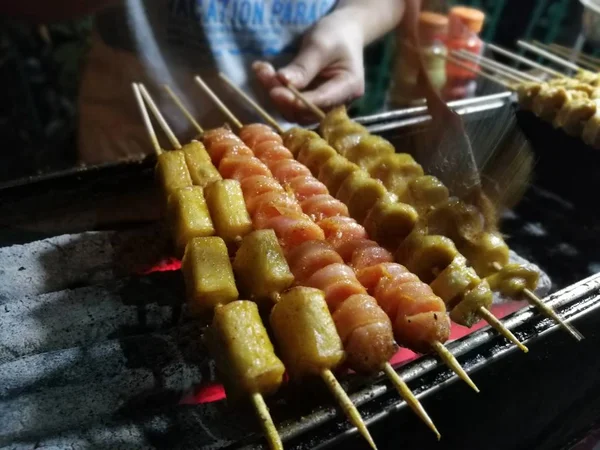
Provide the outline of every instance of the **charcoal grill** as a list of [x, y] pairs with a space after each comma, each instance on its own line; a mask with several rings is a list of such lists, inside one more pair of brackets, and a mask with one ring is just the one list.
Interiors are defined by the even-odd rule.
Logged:
[[[176, 261], [167, 258], [169, 245], [159, 224], [153, 181], [153, 157], [147, 160], [72, 171], [14, 182], [0, 189], [0, 224], [5, 232], [2, 243], [17, 242], [0, 249], [0, 448], [22, 449], [35, 448], [254, 448], [263, 445], [254, 416], [243, 408], [229, 408], [221, 398], [213, 366], [201, 341], [202, 325], [182, 314], [183, 284]], [[429, 356], [416, 359], [402, 366], [401, 371], [444, 435], [440, 443], [419, 423], [385, 379], [347, 376], [341, 380], [367, 421], [380, 448], [487, 449], [559, 449], [580, 436], [600, 420], [600, 361], [597, 350], [600, 338], [600, 273], [598, 223], [585, 209], [575, 207], [569, 198], [556, 195], [551, 186], [532, 184], [519, 206], [505, 215], [503, 228], [509, 235], [508, 244], [521, 255], [545, 268], [556, 288], [548, 300], [587, 337], [579, 344], [530, 307], [510, 315], [505, 321], [532, 351], [526, 356], [486, 327], [448, 345], [483, 391], [478, 396], [453, 377], [450, 371]], [[317, 382], [311, 395], [288, 387], [269, 403], [287, 449], [366, 448]], [[362, 122], [391, 139], [400, 149], [426, 130], [427, 121], [407, 111], [361, 118]], [[475, 148], [489, 144], [490, 137], [478, 132], [500, 117], [512, 115], [508, 94], [500, 93], [481, 103], [461, 106]]]

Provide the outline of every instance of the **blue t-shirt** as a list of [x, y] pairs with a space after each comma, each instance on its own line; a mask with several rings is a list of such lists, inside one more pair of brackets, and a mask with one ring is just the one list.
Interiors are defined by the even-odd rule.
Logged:
[[289, 63], [299, 49], [302, 36], [321, 18], [329, 13], [335, 6], [337, 0], [126, 0], [124, 7], [108, 11], [97, 18], [97, 28], [102, 41], [112, 48], [134, 52], [143, 63], [147, 72], [157, 84], [168, 83], [177, 88], [185, 84], [180, 81], [183, 76], [191, 79], [194, 73], [210, 77], [221, 71], [268, 108], [269, 102], [254, 78], [250, 69], [251, 63], [258, 59], [270, 61], [277, 68]]

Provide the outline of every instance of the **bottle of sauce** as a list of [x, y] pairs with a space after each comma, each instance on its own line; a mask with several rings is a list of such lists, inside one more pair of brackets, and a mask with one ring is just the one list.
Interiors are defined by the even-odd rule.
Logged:
[[[419, 16], [418, 30], [422, 56], [424, 64], [434, 88], [440, 92], [446, 84], [446, 66], [445, 57], [447, 50], [444, 43], [447, 37], [448, 25], [448, 19], [444, 16], [436, 13], [424, 11]], [[404, 45], [404, 35], [398, 30], [396, 45], [396, 60], [392, 80], [392, 85], [390, 93], [390, 107], [400, 107], [415, 104], [422, 102], [423, 95], [417, 87], [418, 71], [417, 57], [415, 51]]]
[[[451, 9], [449, 13], [449, 24], [447, 45], [448, 51], [454, 51], [464, 50], [480, 56], [483, 47], [483, 43], [479, 36], [485, 20], [485, 15], [482, 11], [472, 8], [458, 6]], [[475, 94], [477, 74], [474, 72], [454, 64], [448, 61], [446, 65], [447, 79], [447, 83], [444, 92], [444, 96], [447, 100], [464, 98], [469, 97]], [[477, 70], [478, 66], [474, 63], [462, 61], [464, 64]]]

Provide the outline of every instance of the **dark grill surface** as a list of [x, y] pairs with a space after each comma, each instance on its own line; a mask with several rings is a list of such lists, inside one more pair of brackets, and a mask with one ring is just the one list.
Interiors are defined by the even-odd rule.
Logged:
[[[256, 447], [262, 443], [255, 418], [245, 405], [230, 407], [223, 401], [210, 401], [218, 392], [214, 370], [202, 341], [203, 323], [187, 318], [183, 306], [183, 283], [176, 264], [164, 258], [170, 253], [163, 229], [154, 225], [135, 228], [126, 223], [123, 231], [78, 232], [85, 227], [80, 210], [91, 207], [81, 200], [71, 221], [52, 224], [67, 234], [0, 249], [0, 448], [20, 449], [173, 448], [231, 448]], [[521, 420], [530, 424], [541, 407], [534, 401], [556, 387], [558, 382], [543, 384], [550, 358], [564, 358], [597, 342], [598, 309], [600, 305], [600, 276], [575, 286], [571, 285], [600, 271], [599, 222], [569, 200], [555, 195], [550, 187], [532, 186], [516, 209], [505, 215], [503, 229], [513, 250], [542, 267], [552, 277], [554, 291], [568, 288], [552, 297], [563, 313], [585, 327], [586, 341], [578, 345], [529, 308], [513, 314], [508, 321], [538, 356], [522, 355], [487, 327], [450, 345], [484, 391], [479, 397], [470, 392], [433, 358], [424, 357], [403, 366], [402, 375], [422, 398], [445, 438], [438, 445], [383, 380], [350, 376], [341, 378], [366, 419], [374, 423], [372, 429], [380, 448], [493, 449], [520, 448], [559, 448], [560, 442], [539, 438], [552, 434], [554, 417], [548, 412], [538, 414], [536, 427], [516, 426]], [[288, 449], [305, 449], [329, 445], [341, 448], [365, 448], [334, 408], [321, 383], [298, 389], [290, 386], [268, 402]], [[48, 211], [54, 195], [64, 211], [82, 189], [100, 199], [111, 182], [84, 174], [74, 182], [45, 182], [42, 195], [29, 185], [0, 196], [18, 206], [19, 195], [31, 191], [20, 213], [2, 215], [3, 225], [39, 230], [40, 210], [28, 221], [28, 210], [40, 194]], [[581, 370], [571, 362], [578, 383], [567, 392], [556, 392], [556, 404], [571, 409], [570, 416], [592, 421], [600, 412], [577, 404], [580, 398], [600, 399], [597, 364], [583, 365], [586, 356], [580, 355]], [[486, 410], [510, 413], [511, 430], [502, 433], [486, 415]], [[145, 165], [135, 179], [137, 193], [152, 184], [151, 172]], [[129, 167], [112, 173], [120, 184], [108, 191], [128, 191], [118, 172], [128, 173]], [[557, 364], [551, 370], [560, 380], [568, 379], [569, 371]], [[538, 392], [523, 392], [530, 377], [539, 381]], [[527, 375], [517, 373], [529, 363]]]

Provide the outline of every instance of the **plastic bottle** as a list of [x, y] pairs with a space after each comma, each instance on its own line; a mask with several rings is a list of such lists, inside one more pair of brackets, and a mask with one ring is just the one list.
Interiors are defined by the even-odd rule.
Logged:
[[[446, 83], [446, 70], [444, 56], [448, 53], [444, 42], [447, 38], [448, 20], [445, 16], [436, 13], [424, 11], [420, 14], [418, 28], [422, 55], [424, 64], [434, 88], [441, 92]], [[415, 52], [403, 44], [404, 36], [399, 32], [397, 36], [396, 51], [397, 56], [392, 79], [392, 88], [390, 92], [390, 103], [394, 108], [416, 103], [424, 97], [417, 87], [418, 67]]]
[[[482, 29], [485, 19], [485, 15], [482, 11], [472, 8], [458, 6], [451, 9], [449, 15], [449, 26], [447, 44], [448, 51], [455, 51], [464, 50], [477, 55], [481, 54], [483, 43], [478, 35]], [[444, 90], [444, 96], [448, 99], [464, 98], [474, 95], [476, 88], [476, 83], [477, 73], [458, 66], [448, 61], [446, 66], [447, 78], [447, 84]], [[479, 67], [474, 63], [462, 62], [476, 70]]]

